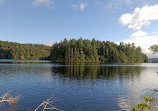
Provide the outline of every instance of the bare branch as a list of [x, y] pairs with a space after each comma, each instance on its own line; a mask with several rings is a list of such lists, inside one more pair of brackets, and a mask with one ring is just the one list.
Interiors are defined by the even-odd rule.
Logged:
[[0, 97], [0, 103], [4, 102], [8, 102], [10, 106], [14, 105], [16, 103], [21, 99], [19, 98], [23, 98], [21, 94], [14, 97], [9, 93], [12, 91], [9, 91], [5, 93]]
[[63, 111], [57, 108], [53, 105], [54, 101], [55, 101], [54, 96], [55, 90], [59, 87], [57, 87], [52, 94], [51, 97], [46, 100], [45, 100], [33, 111], [38, 111], [42, 106], [43, 110], [43, 111], [48, 110], [52, 110], [50, 109], [58, 111]]

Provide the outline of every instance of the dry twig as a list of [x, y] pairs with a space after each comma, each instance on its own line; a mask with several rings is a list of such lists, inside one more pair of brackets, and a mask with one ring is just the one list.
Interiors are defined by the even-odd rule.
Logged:
[[45, 100], [33, 111], [37, 111], [42, 107], [43, 107], [43, 111], [48, 110], [50, 110], [63, 111], [59, 109], [54, 106], [53, 104], [55, 100], [54, 97], [54, 92], [53, 92], [51, 97], [46, 100]]
[[11, 106], [17, 103], [20, 99], [21, 97], [22, 99], [22, 95], [21, 94], [14, 97], [9, 93], [12, 91], [9, 91], [5, 93], [0, 97], [0, 103], [7, 102], [8, 102], [10, 106]]

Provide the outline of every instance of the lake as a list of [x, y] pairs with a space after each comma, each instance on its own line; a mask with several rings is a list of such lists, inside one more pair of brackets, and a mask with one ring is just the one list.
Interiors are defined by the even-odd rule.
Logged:
[[[33, 110], [39, 106], [42, 102], [48, 98], [54, 93], [54, 106], [59, 109], [66, 111], [120, 111], [120, 110], [124, 111], [129, 110], [137, 104], [143, 102], [143, 96], [151, 94], [150, 89], [154, 89], [158, 88], [158, 64], [154, 63], [127, 64], [68, 64], [52, 63], [48, 61], [38, 61], [4, 60], [0, 60], [0, 85], [1, 95], [6, 92], [12, 90], [11, 94], [15, 96], [22, 93], [23, 99], [14, 107], [14, 111], [28, 111], [28, 109]], [[10, 106], [5, 105], [1, 105], [0, 110], [6, 110]]]

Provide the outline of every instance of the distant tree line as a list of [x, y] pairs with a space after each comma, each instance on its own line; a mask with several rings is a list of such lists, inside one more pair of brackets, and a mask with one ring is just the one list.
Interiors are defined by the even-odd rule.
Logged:
[[36, 44], [22, 44], [11, 42], [4, 41], [0, 41], [0, 59], [16, 59], [31, 60], [35, 60], [48, 59], [49, 55], [50, 55], [50, 51], [51, 47], [47, 46], [40, 44], [42, 45]]
[[145, 54], [141, 52], [141, 48], [139, 47], [135, 47], [134, 43], [132, 44], [126, 44], [122, 42], [119, 45], [113, 42], [106, 41], [100, 41], [93, 39], [91, 41], [86, 39], [79, 38], [78, 40], [72, 39], [68, 40], [65, 38], [64, 40], [60, 42], [53, 45], [51, 51], [50, 56], [50, 60], [58, 62], [99, 62], [118, 63], [137, 63], [150, 62], [148, 58]]
[[49, 59], [49, 60], [57, 62], [99, 62], [118, 63], [136, 63], [149, 62], [148, 58], [145, 54], [141, 52], [141, 48], [139, 47], [135, 47], [135, 45], [133, 44], [126, 44], [122, 42], [119, 44], [113, 43], [115, 42], [103, 41], [99, 41], [94, 39], [90, 40], [84, 39], [81, 38], [77, 40], [73, 39], [67, 40], [65, 37], [64, 41], [55, 44], [51, 47], [40, 44], [22, 44], [11, 42], [4, 41], [0, 41], [0, 59], [15, 59], [34, 60]]

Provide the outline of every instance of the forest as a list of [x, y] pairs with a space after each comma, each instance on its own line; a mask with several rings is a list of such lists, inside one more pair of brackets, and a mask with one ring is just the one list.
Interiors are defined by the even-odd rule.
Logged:
[[133, 44], [135, 43], [130, 44], [126, 44], [122, 42], [119, 44], [113, 43], [115, 42], [105, 41], [100, 41], [93, 39], [91, 40], [79, 38], [78, 40], [72, 39], [68, 40], [65, 38], [64, 40], [60, 42], [53, 45], [50, 54], [50, 60], [58, 62], [98, 62], [117, 63], [137, 63], [150, 62], [147, 56], [141, 51], [141, 47], [137, 47]]
[[143, 53], [142, 52], [140, 47], [136, 47], [133, 42], [133, 44], [126, 44], [122, 42], [119, 44], [113, 43], [115, 42], [105, 41], [100, 41], [93, 39], [91, 40], [79, 38], [78, 40], [74, 39], [67, 40], [66, 37], [64, 40], [58, 43], [55, 43], [52, 47], [43, 45], [41, 44], [23, 44], [5, 41], [0, 41], [0, 59], [13, 59], [32, 60], [46, 60], [44, 59], [50, 60], [56, 62], [90, 62], [101, 63], [99, 62], [105, 63], [103, 62], [112, 63], [137, 63], [150, 62], [147, 56]]
[[50, 51], [51, 47], [47, 46], [40, 44], [42, 45], [36, 44], [21, 44], [12, 42], [4, 41], [0, 41], [0, 59], [15, 59], [30, 60], [42, 60], [46, 59], [48, 60], [50, 53]]

